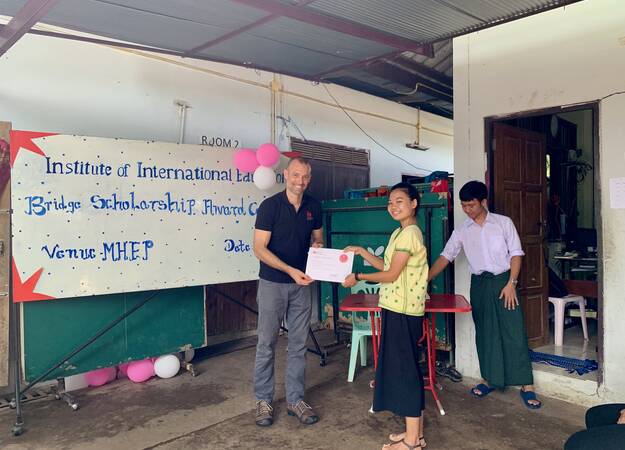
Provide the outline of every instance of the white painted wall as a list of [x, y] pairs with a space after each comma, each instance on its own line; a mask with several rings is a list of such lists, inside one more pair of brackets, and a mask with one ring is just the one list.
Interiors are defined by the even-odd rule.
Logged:
[[[37, 36], [26, 35], [0, 59], [0, 120], [11, 121], [15, 129], [50, 131], [60, 133], [176, 142], [178, 135], [178, 110], [172, 101], [179, 99], [189, 103], [184, 143], [200, 144], [202, 135], [233, 137], [240, 140], [242, 146], [254, 147], [271, 139], [271, 93], [268, 87], [272, 74], [227, 65], [133, 52], [101, 46]], [[284, 92], [278, 95], [278, 114], [292, 118], [306, 138], [371, 150], [371, 185], [389, 184], [400, 180], [402, 173], [421, 174], [434, 170], [451, 171], [453, 156], [452, 121], [427, 113], [421, 113], [421, 143], [431, 148], [426, 152], [407, 149], [404, 144], [415, 140], [416, 109], [334, 85], [327, 87], [343, 106], [382, 116], [390, 120], [356, 112], [349, 113], [366, 131], [392, 151], [424, 170], [420, 171], [389, 155], [361, 132], [339, 108], [319, 102], [334, 103], [323, 86], [288, 77], [280, 77]], [[278, 144], [285, 151], [288, 147], [287, 134], [278, 120], [275, 133], [283, 137]], [[300, 137], [294, 128], [290, 127], [291, 136]]]
[[[625, 10], [620, 0], [593, 0], [582, 2], [458, 38], [454, 40], [454, 167], [458, 186], [471, 179], [483, 180], [486, 167], [484, 156], [484, 117], [597, 100], [616, 92], [625, 90]], [[604, 382], [597, 394], [603, 399], [625, 399], [625, 341], [621, 332], [625, 319], [625, 238], [625, 209], [615, 210], [609, 208], [609, 178], [625, 176], [625, 125], [625, 95], [620, 94], [601, 100], [599, 111], [600, 141], [599, 145], [601, 192], [597, 199], [601, 201], [604, 277]], [[469, 317], [461, 316], [457, 322], [457, 366], [468, 376], [479, 376], [477, 359], [474, 348], [473, 326]], [[456, 286], [458, 293], [469, 295], [468, 265], [462, 260], [456, 263]], [[458, 203], [455, 210], [456, 224], [464, 218]]]

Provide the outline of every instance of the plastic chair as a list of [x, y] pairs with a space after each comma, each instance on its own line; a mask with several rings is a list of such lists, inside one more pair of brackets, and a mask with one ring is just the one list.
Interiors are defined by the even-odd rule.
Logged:
[[[360, 354], [361, 366], [367, 366], [367, 336], [372, 336], [371, 323], [369, 313], [355, 313], [352, 313], [352, 331], [350, 359], [348, 373], [348, 382], [353, 382], [355, 371], [357, 357], [360, 349]], [[379, 283], [373, 283], [362, 280], [350, 289], [352, 294], [359, 293], [374, 294], [378, 292], [380, 287]]]
[[589, 341], [585, 305], [585, 297], [592, 298], [597, 298], [598, 294], [597, 282], [576, 280], [564, 280], [564, 284], [569, 292], [569, 294], [563, 297], [549, 297], [549, 301], [554, 305], [554, 313], [555, 317], [554, 324], [554, 340], [556, 346], [563, 346], [564, 320], [565, 307], [569, 303], [577, 303], [579, 306], [580, 316], [583, 330], [584, 340]]

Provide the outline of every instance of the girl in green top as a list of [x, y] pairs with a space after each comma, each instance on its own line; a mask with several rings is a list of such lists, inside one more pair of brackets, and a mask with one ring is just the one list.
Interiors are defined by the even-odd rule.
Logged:
[[422, 335], [422, 331], [428, 271], [427, 256], [421, 232], [416, 223], [416, 215], [420, 198], [415, 186], [405, 183], [400, 183], [392, 187], [389, 195], [388, 212], [401, 226], [391, 234], [383, 259], [376, 256], [359, 246], [349, 246], [344, 251], [352, 251], [370, 263], [379, 272], [369, 273], [351, 273], [342, 284], [346, 287], [352, 287], [360, 280], [381, 283], [379, 305], [382, 309], [381, 318], [381, 338], [376, 372], [373, 411], [387, 410], [405, 417], [406, 432], [388, 436], [392, 442], [384, 446], [382, 450], [420, 450], [426, 445], [423, 436], [424, 384], [418, 361], [417, 343]]

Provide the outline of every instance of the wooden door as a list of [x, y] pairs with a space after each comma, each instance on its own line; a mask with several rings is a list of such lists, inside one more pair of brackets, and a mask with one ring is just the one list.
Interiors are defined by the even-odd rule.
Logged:
[[494, 123], [493, 159], [493, 191], [491, 196], [494, 212], [511, 217], [519, 233], [525, 255], [519, 280], [519, 286], [527, 333], [529, 346], [533, 348], [546, 344], [549, 339], [548, 316], [548, 279], [543, 247], [546, 218], [546, 193], [547, 183], [546, 176], [545, 135], [502, 124]]
[[258, 307], [256, 301], [257, 281], [238, 282], [218, 284], [206, 286], [206, 317], [208, 344], [212, 345], [226, 341], [238, 339], [253, 334], [257, 327], [257, 316], [247, 308], [257, 311]]

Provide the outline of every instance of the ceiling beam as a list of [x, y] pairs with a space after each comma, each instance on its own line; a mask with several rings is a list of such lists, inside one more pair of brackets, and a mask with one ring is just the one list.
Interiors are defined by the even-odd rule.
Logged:
[[280, 16], [273, 14], [271, 14], [266, 16], [240, 28], [234, 30], [228, 33], [210, 41], [204, 43], [185, 52], [185, 56], [191, 56], [205, 49], [213, 46], [232, 38], [245, 32], [249, 30], [257, 27], [263, 24], [272, 21]]
[[425, 46], [416, 41], [387, 33], [358, 23], [337, 18], [327, 15], [319, 13], [308, 8], [301, 8], [297, 6], [291, 6], [280, 2], [276, 0], [230, 0], [232, 1], [270, 13], [338, 32], [378, 43], [401, 50], [407, 50], [427, 56], [431, 56], [430, 52], [431, 46]]
[[436, 101], [441, 101], [428, 95], [422, 93], [416, 93], [412, 95], [399, 95], [395, 92], [392, 93], [395, 95], [387, 97], [387, 99], [401, 104], [412, 104], [420, 102], [427, 103], [433, 100]]
[[436, 53], [436, 61], [433, 63], [432, 68], [437, 71], [442, 73], [446, 71], [453, 66], [453, 48], [452, 39], [447, 39], [449, 40], [441, 42], [442, 45], [437, 48]]
[[[95, 44], [160, 54], [170, 55], [182, 58], [185, 58], [185, 54], [179, 51], [147, 46], [138, 44], [134, 44], [106, 39], [102, 39], [43, 30], [37, 30], [31, 29], [27, 33], [36, 35], [45, 36]], [[319, 81], [306, 75], [273, 68], [254, 63], [243, 63], [239, 61], [211, 56], [210, 57], [197, 54], [189, 57], [193, 59], [228, 64], [241, 67], [260, 70], [272, 73], [278, 73], [289, 76], [312, 81]], [[6, 26], [0, 25], [0, 33]]]
[[446, 86], [441, 85], [425, 78], [414, 74], [390, 64], [383, 62], [377, 62], [364, 68], [368, 73], [402, 86], [409, 90], [414, 90], [417, 86], [417, 90], [434, 97], [453, 103], [453, 90]]
[[[339, 66], [333, 67], [322, 72], [313, 75], [312, 78], [320, 80], [327, 79], [337, 75], [337, 73], [354, 69], [366, 66], [376, 61], [383, 60], [396, 60], [401, 61], [405, 58], [400, 58], [405, 51], [400, 50], [368, 58], [363, 60], [357, 61]], [[434, 57], [434, 46], [427, 44], [428, 48], [429, 57]], [[448, 85], [452, 86], [452, 82]]]
[[[364, 80], [347, 76], [328, 78], [323, 81], [344, 86], [357, 91], [369, 93], [370, 94], [388, 99], [396, 94], [391, 88], [370, 83]], [[410, 101], [414, 102], [416, 98], [412, 97]]]
[[42, 18], [59, 0], [28, 0], [11, 20], [0, 31], [0, 57], [10, 48]]
[[336, 66], [313, 75], [312, 78], [320, 81], [326, 79], [331, 78], [336, 76], [340, 76], [339, 72], [347, 71], [358, 68], [363, 67], [372, 63], [379, 60], [387, 59], [391, 59], [400, 55], [404, 51], [394, 51], [392, 52], [372, 57], [338, 66]]
[[416, 108], [447, 118], [453, 118], [453, 105], [449, 103], [449, 107], [433, 104], [427, 97], [423, 98], [423, 95], [404, 96], [394, 95], [396, 93], [390, 88], [372, 84], [358, 79], [346, 77], [327, 78], [326, 81], [353, 89], [366, 92], [373, 95], [411, 107]]
[[410, 71], [429, 78], [438, 83], [451, 89], [453, 89], [453, 78], [446, 75], [424, 64], [409, 59], [403, 58], [396, 58], [390, 62], [394, 65], [398, 65]]
[[[234, 30], [226, 34], [187, 51], [185, 55], [189, 57], [196, 53], [230, 39], [245, 32], [281, 17], [279, 14], [270, 14], [249, 24]], [[300, 8], [317, 0], [303, 0], [294, 8]]]

